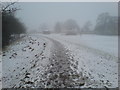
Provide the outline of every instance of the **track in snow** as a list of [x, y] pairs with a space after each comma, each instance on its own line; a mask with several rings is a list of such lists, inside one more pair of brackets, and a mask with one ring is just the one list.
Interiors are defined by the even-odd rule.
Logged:
[[82, 75], [82, 74], [78, 72], [78, 61], [75, 61], [71, 55], [70, 57], [70, 53], [68, 49], [67, 51], [65, 47], [64, 49], [64, 46], [60, 43], [59, 42], [49, 38], [47, 38], [53, 42], [53, 44], [52, 55], [50, 59], [50, 64], [44, 74], [45, 78], [44, 76], [45, 79], [42, 81], [44, 81], [44, 85], [45, 87], [58, 88], [73, 87], [80, 87], [84, 85], [85, 83], [85, 79]]

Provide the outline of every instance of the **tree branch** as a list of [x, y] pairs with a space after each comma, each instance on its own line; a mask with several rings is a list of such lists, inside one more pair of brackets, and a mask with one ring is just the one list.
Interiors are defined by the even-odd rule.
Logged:
[[13, 5], [17, 2], [13, 2], [9, 4], [4, 8], [2, 9], [2, 13], [3, 12], [9, 7], [12, 5]]

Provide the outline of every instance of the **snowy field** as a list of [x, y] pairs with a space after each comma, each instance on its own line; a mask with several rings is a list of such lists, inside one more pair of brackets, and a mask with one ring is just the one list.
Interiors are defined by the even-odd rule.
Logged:
[[[45, 74], [41, 74], [46, 71], [46, 68], [48, 68], [47, 72], [52, 67], [50, 64], [50, 59], [53, 54], [51, 51], [54, 47], [54, 45], [60, 44], [58, 49], [56, 45], [55, 49], [58, 50], [61, 48], [60, 45], [66, 51], [70, 51], [67, 53], [70, 59], [71, 58], [75, 61], [73, 62], [78, 62], [77, 66], [75, 66], [79, 69], [77, 71], [79, 72], [80, 76], [84, 77], [84, 80], [82, 80], [84, 84], [81, 88], [91, 88], [89, 87], [96, 88], [101, 88], [105, 87], [110, 88], [114, 88], [118, 87], [118, 38], [115, 36], [108, 36], [88, 35], [83, 35], [79, 36], [69, 35], [52, 34], [46, 35], [38, 34], [36, 34], [32, 35], [27, 35], [22, 39], [15, 43], [9, 46], [7, 50], [3, 52], [2, 70], [4, 71], [2, 72], [3, 78], [3, 87], [6, 88], [19, 87], [17, 88], [26, 87], [30, 87], [34, 88], [35, 87], [37, 87], [39, 81], [39, 84], [42, 79], [47, 80], [43, 78]], [[47, 78], [51, 74], [47, 73]], [[70, 61], [73, 66], [75, 64]], [[57, 41], [57, 44], [53, 43]], [[59, 51], [58, 56], [61, 51]], [[65, 53], [64, 50], [62, 54]], [[56, 58], [57, 60], [57, 55]], [[46, 87], [48, 86], [43, 86]], [[33, 86], [34, 83], [34, 87]]]
[[90, 87], [90, 86], [95, 88], [98, 87], [102, 87], [107, 86], [105, 87], [113, 88], [118, 87], [118, 57], [117, 59], [118, 53], [118, 40], [117, 36], [105, 36], [89, 35], [75, 36], [67, 35], [69, 36], [63, 35], [48, 35], [48, 37], [50, 37], [62, 43], [66, 48], [70, 50], [72, 55], [73, 55], [74, 59], [78, 61], [79, 62], [78, 69], [79, 67], [79, 72], [81, 72], [83, 73], [85, 77], [89, 77], [90, 78], [86, 80], [86, 85], [82, 88], [86, 87]]
[[108, 36], [94, 35], [75, 35], [77, 36], [71, 35], [66, 35], [68, 36], [64, 35], [61, 35], [57, 34], [59, 35], [53, 34], [50, 36], [54, 37], [55, 35], [55, 37], [64, 41], [70, 42], [75, 44], [79, 44], [85, 46], [95, 49], [105, 52], [106, 52], [117, 57], [118, 57], [118, 36]]

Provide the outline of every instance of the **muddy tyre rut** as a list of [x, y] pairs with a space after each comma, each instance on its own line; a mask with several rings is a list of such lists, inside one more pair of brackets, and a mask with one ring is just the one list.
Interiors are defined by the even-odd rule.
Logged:
[[65, 50], [67, 49], [60, 43], [59, 42], [49, 38], [47, 38], [53, 42], [52, 54], [50, 60], [50, 64], [46, 70], [43, 76], [44, 76], [44, 80], [41, 82], [44, 82], [44, 85], [42, 86], [49, 88], [62, 88], [75, 87], [80, 88], [78, 87], [84, 86], [85, 82], [85, 78], [83, 77], [82, 73], [79, 73], [78, 70], [78, 61], [75, 61], [73, 57], [74, 56], [70, 56], [70, 52], [69, 50]]

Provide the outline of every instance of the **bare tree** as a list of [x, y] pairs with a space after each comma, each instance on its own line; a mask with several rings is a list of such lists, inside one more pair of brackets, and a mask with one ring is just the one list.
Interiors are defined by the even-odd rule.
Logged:
[[98, 16], [96, 23], [95, 30], [94, 30], [96, 34], [109, 35], [117, 35], [118, 33], [118, 17], [116, 16], [112, 16], [108, 14], [110, 13], [105, 12], [107, 13], [103, 13]]
[[41, 31], [45, 31], [48, 30], [48, 25], [45, 23], [43, 23], [43, 25], [42, 23], [40, 27]]
[[61, 33], [62, 28], [62, 24], [59, 22], [57, 22], [54, 28], [54, 31], [57, 33]]
[[82, 28], [81, 33], [88, 33], [92, 32], [92, 28], [91, 30], [92, 26], [92, 23], [89, 21], [87, 21]]
[[79, 26], [75, 20], [70, 19], [68, 20], [64, 23], [64, 28], [66, 32], [66, 34], [71, 35], [73, 35], [78, 34], [80, 29]]
[[5, 2], [1, 3], [1, 12], [4, 13], [13, 13], [17, 11], [17, 10], [21, 10], [20, 9], [14, 6], [17, 2], [8, 2], [4, 3]]

